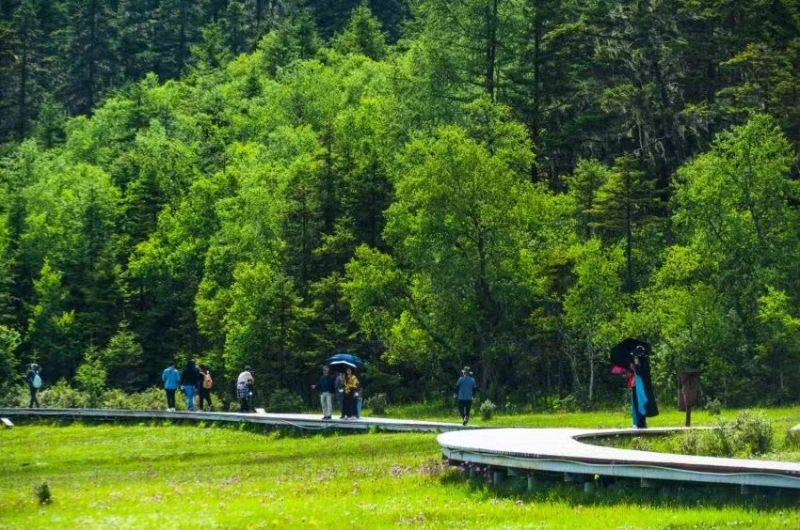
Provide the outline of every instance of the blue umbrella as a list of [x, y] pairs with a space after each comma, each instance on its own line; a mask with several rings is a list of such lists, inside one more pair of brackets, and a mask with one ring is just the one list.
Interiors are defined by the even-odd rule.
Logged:
[[356, 369], [362, 369], [364, 365], [363, 361], [358, 356], [351, 354], [341, 352], [343, 353], [337, 353], [327, 359], [326, 363], [334, 367], [350, 367]]

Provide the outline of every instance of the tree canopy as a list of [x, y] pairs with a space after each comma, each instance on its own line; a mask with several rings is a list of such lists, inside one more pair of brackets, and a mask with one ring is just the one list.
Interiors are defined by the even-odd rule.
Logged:
[[622, 388], [607, 372], [607, 348], [628, 335], [653, 344], [653, 371], [659, 391], [673, 395], [679, 369], [702, 368], [707, 394], [732, 404], [800, 399], [800, 205], [797, 152], [800, 136], [800, 12], [795, 3], [769, 0], [712, 2], [689, 1], [445, 0], [344, 2], [240, 0], [189, 2], [5, 0], [0, 3], [0, 374], [5, 385], [19, 380], [24, 363], [40, 362], [46, 381], [65, 379], [95, 396], [98, 382], [131, 391], [156, 383], [167, 361], [198, 358], [212, 369], [222, 390], [246, 363], [256, 368], [261, 393], [290, 392], [306, 397], [317, 368], [331, 352], [353, 350], [368, 360], [367, 392], [385, 392], [394, 400], [432, 399], [449, 394], [454, 373], [466, 363], [474, 368], [483, 393], [499, 401], [535, 404], [570, 395], [582, 403], [617, 402]]

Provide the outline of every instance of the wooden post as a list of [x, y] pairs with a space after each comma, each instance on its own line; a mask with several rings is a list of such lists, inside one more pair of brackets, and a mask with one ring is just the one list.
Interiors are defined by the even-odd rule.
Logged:
[[686, 406], [685, 424], [686, 428], [691, 426], [691, 406]]

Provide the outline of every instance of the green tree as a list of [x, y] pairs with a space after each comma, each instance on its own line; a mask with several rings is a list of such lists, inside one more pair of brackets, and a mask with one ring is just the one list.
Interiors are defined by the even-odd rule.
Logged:
[[654, 181], [648, 178], [644, 172], [640, 170], [637, 161], [631, 156], [623, 156], [616, 160], [613, 169], [603, 184], [596, 192], [592, 208], [585, 212], [596, 219], [589, 226], [596, 230], [609, 241], [624, 239], [625, 259], [625, 287], [627, 292], [632, 292], [636, 286], [634, 270], [634, 255], [635, 239], [646, 225], [655, 221], [660, 209], [659, 201]]
[[78, 367], [75, 376], [75, 381], [79, 389], [85, 392], [89, 396], [88, 406], [93, 407], [98, 407], [101, 402], [103, 393], [106, 388], [107, 372], [100, 355], [95, 348], [91, 347], [83, 355], [83, 361]]
[[3, 382], [0, 385], [4, 392], [11, 392], [11, 383], [19, 379], [19, 373], [17, 373], [19, 361], [16, 355], [17, 350], [21, 342], [20, 334], [14, 329], [0, 324], [0, 378]]
[[[564, 319], [568, 352], [572, 368], [575, 390], [585, 390], [588, 403], [594, 403], [597, 375], [597, 365], [602, 354], [622, 338], [619, 326], [619, 320], [625, 308], [625, 300], [621, 275], [624, 265], [622, 249], [617, 247], [606, 250], [598, 239], [591, 239], [575, 249], [575, 283], [567, 292], [564, 298]], [[581, 377], [583, 372], [589, 380], [584, 383]], [[586, 362], [586, 371], [578, 364]]]
[[382, 59], [387, 52], [386, 37], [382, 31], [380, 23], [364, 3], [352, 10], [346, 29], [334, 38], [333, 44], [334, 48], [343, 53], [359, 53], [376, 60]]
[[103, 93], [116, 85], [117, 65], [113, 50], [113, 43], [117, 38], [114, 25], [114, 3], [110, 0], [68, 0], [65, 4], [66, 19], [61, 42], [61, 69], [64, 73], [64, 89], [70, 110], [77, 113], [88, 113], [100, 99]]
[[51, 266], [49, 261], [45, 261], [38, 278], [34, 283], [35, 299], [30, 311], [25, 342], [30, 352], [29, 356], [30, 360], [40, 363], [50, 379], [55, 380], [64, 377], [71, 377], [80, 362], [80, 346], [76, 336], [79, 330], [75, 329], [75, 313], [67, 309], [67, 294], [61, 282], [62, 274]]
[[104, 371], [111, 386], [122, 388], [129, 391], [139, 390], [145, 387], [148, 381], [144, 369], [143, 349], [138, 342], [135, 334], [131, 332], [126, 321], [121, 321], [117, 331], [111, 338], [105, 348], [96, 353], [97, 361]]
[[574, 170], [566, 179], [567, 188], [570, 195], [574, 198], [576, 206], [576, 214], [580, 231], [583, 238], [588, 239], [594, 235], [598, 224], [597, 213], [595, 209], [599, 191], [611, 180], [613, 172], [610, 168], [595, 160], [580, 160]]
[[[759, 298], [758, 320], [765, 326], [765, 342], [759, 347], [759, 352], [764, 368], [772, 372], [771, 376], [778, 380], [777, 394], [775, 401], [798, 398], [796, 392], [790, 392], [789, 388], [796, 388], [796, 381], [793, 373], [785, 368], [796, 362], [800, 353], [800, 319], [797, 315], [797, 305], [786, 293], [771, 288], [765, 295]], [[788, 384], [787, 379], [795, 384]]]

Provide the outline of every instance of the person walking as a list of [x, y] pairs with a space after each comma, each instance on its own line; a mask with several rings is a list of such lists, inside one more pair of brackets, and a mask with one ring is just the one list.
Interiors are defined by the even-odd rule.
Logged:
[[473, 400], [476, 387], [476, 381], [472, 376], [469, 367], [464, 367], [456, 384], [456, 396], [458, 403], [459, 413], [462, 419], [462, 425], [466, 426], [468, 424]]
[[356, 405], [360, 392], [360, 382], [354, 373], [352, 368], [347, 368], [344, 380], [344, 411], [345, 419], [357, 419], [359, 418]]
[[344, 386], [345, 376], [342, 372], [338, 372], [336, 376], [335, 381], [335, 392], [337, 408], [339, 409], [340, 413], [340, 419], [345, 419], [344, 398]]
[[336, 378], [330, 374], [330, 368], [327, 366], [323, 366], [321, 376], [318, 385], [312, 385], [312, 389], [319, 388], [321, 405], [323, 413], [322, 420], [328, 420], [332, 419], [333, 397], [336, 392]]
[[201, 410], [206, 410], [203, 404], [207, 403], [209, 412], [212, 410], [211, 390], [213, 387], [213, 381], [208, 367], [204, 365], [200, 365], [199, 369], [201, 377], [201, 382], [198, 388], [198, 408]]
[[40, 368], [38, 364], [34, 363], [30, 365], [30, 367], [26, 375], [26, 379], [29, 390], [30, 396], [29, 408], [40, 408], [41, 406], [38, 400], [38, 392], [42, 386], [43, 382], [40, 373]]
[[236, 389], [237, 397], [240, 402], [240, 412], [250, 412], [252, 405], [251, 401], [252, 389], [254, 382], [254, 378], [250, 367], [246, 366], [242, 372], [238, 375]]
[[175, 400], [175, 394], [180, 384], [180, 374], [175, 367], [175, 363], [171, 361], [168, 366], [162, 373], [162, 380], [167, 400], [167, 412], [174, 412], [176, 407]]
[[202, 377], [196, 365], [194, 360], [189, 360], [181, 375], [180, 383], [186, 398], [187, 408], [188, 411], [195, 411], [195, 403], [194, 399], [198, 387], [202, 381]]

